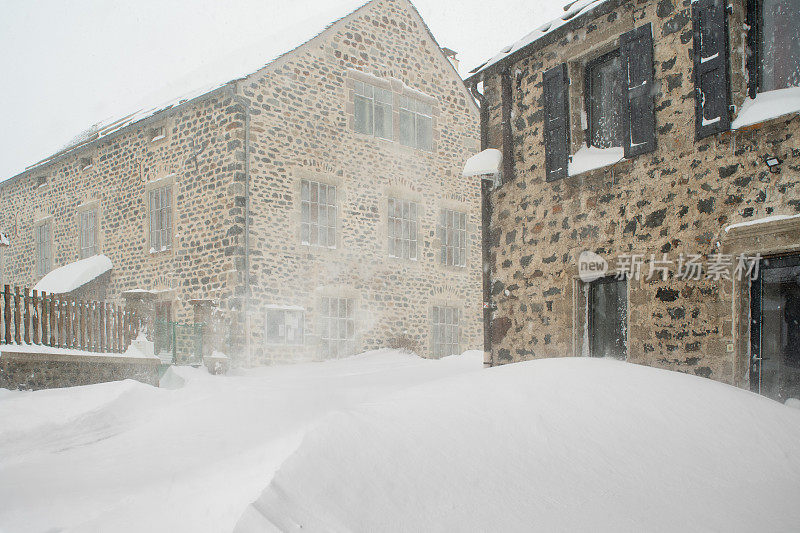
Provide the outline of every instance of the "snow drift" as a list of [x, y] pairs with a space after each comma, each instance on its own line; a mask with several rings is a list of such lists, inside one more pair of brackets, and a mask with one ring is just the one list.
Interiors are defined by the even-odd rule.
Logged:
[[573, 531], [602, 530], [649, 531], [702, 530], [725, 531], [790, 531], [800, 523], [800, 412], [748, 392], [701, 378], [616, 361], [581, 358], [563, 358], [520, 363], [425, 384], [351, 411], [330, 415], [283, 464], [259, 498], [244, 512], [235, 531], [289, 530], [364, 531], [404, 530], [409, 531]]

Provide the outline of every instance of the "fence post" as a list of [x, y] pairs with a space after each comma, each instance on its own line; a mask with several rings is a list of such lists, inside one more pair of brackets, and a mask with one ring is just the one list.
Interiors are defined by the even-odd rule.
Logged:
[[123, 327], [123, 321], [122, 323], [123, 316], [121, 307], [118, 303], [116, 306], [117, 324], [117, 340], [119, 348], [119, 352], [122, 353], [127, 350], [127, 346], [124, 346]]
[[21, 343], [20, 320], [20, 291], [18, 286], [15, 286], [14, 318], [15, 328], [15, 341], [18, 345]]
[[35, 288], [32, 291], [32, 338], [34, 344], [39, 344], [39, 329], [38, 327], [40, 320], [38, 309], [39, 302], [38, 299], [38, 292]]
[[113, 338], [111, 335], [111, 325], [110, 304], [106, 302], [107, 303], [103, 303], [103, 308], [105, 316], [105, 322], [107, 345], [106, 352], [113, 352]]
[[49, 324], [50, 334], [50, 346], [57, 347], [57, 342], [58, 326], [56, 308], [55, 309], [56, 301], [55, 297], [52, 293], [50, 296], [49, 303], [50, 320]]
[[11, 316], [10, 297], [11, 299], [10, 286], [5, 284], [4, 289], [4, 316], [5, 328], [4, 332], [5, 336], [5, 342], [10, 345], [11, 342]]
[[41, 326], [41, 342], [44, 346], [48, 344], [48, 329], [47, 325], [49, 312], [47, 297], [47, 293], [42, 290], [41, 295], [41, 312], [40, 316]]

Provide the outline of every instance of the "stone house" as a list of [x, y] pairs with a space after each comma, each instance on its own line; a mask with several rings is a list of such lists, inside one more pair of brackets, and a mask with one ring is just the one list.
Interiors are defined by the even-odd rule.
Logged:
[[[331, 357], [392, 345], [410, 348], [425, 356], [443, 356], [481, 345], [480, 179], [463, 179], [458, 172], [468, 157], [479, 150], [479, 114], [473, 98], [412, 4], [406, 0], [373, 0], [332, 24], [308, 42], [278, 57], [256, 72], [153, 112], [133, 115], [96, 129], [61, 151], [0, 184], [0, 225], [11, 241], [3, 256], [3, 283], [32, 286], [51, 270], [97, 254], [107, 255], [114, 267], [104, 277], [107, 298], [148, 309], [159, 323], [206, 324], [218, 335], [204, 345], [253, 363]], [[155, 341], [168, 351], [173, 337]]]
[[[564, 16], [533, 31], [470, 73], [466, 83], [481, 101], [482, 146], [503, 152], [500, 184], [484, 188], [486, 299], [491, 300], [486, 352], [488, 365], [544, 357], [591, 355], [616, 357], [627, 361], [695, 374], [757, 391], [780, 400], [800, 396], [800, 214], [800, 8], [791, 0], [638, 0], [583, 0], [567, 5]], [[594, 264], [597, 275], [581, 275]]]

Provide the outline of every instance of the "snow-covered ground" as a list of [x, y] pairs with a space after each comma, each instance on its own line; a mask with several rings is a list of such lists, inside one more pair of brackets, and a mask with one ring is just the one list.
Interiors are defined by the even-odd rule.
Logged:
[[39, 392], [0, 391], [0, 531], [173, 531], [350, 530], [483, 530], [682, 530], [791, 531], [800, 521], [800, 410], [706, 379], [608, 360], [573, 358], [542, 360], [483, 370], [480, 352], [431, 361], [387, 350], [331, 362], [257, 369], [216, 377], [187, 367], [176, 370], [160, 390], [130, 381]]

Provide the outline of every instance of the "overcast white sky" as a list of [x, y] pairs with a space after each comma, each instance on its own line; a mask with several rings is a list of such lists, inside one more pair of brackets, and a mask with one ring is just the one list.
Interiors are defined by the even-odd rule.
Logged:
[[[133, 2], [98, 0], [4, 0], [0, 20], [0, 56], [2, 120], [0, 131], [0, 180], [6, 179], [54, 152], [91, 124], [126, 114], [173, 97], [256, 70], [275, 55], [320, 31], [327, 23], [346, 14], [367, 0], [296, 0], [292, 2], [267, 0], [137, 0]], [[414, 3], [441, 45], [458, 51], [462, 75], [539, 25], [562, 14], [565, 0], [418, 0]]]

